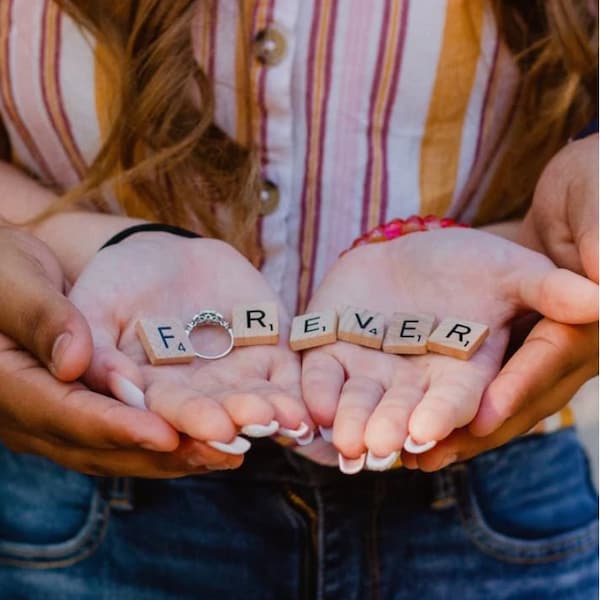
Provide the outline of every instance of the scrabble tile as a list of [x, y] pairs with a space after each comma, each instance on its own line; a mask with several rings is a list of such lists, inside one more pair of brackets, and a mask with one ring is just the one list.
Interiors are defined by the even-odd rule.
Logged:
[[387, 353], [398, 354], [425, 354], [427, 351], [427, 339], [431, 332], [435, 321], [435, 316], [430, 314], [416, 313], [394, 313], [385, 335], [383, 343], [383, 351]]
[[457, 318], [445, 318], [430, 336], [427, 342], [427, 347], [430, 351], [466, 360], [470, 359], [486, 339], [489, 333], [489, 329], [486, 325]]
[[234, 336], [234, 344], [236, 347], [245, 346], [271, 344], [277, 344], [279, 340], [279, 332], [278, 311], [276, 303], [270, 302], [265, 302], [245, 305], [234, 306], [232, 324]]
[[149, 360], [154, 365], [160, 365], [192, 362], [195, 357], [193, 348], [182, 323], [176, 319], [168, 318], [147, 318], [137, 322], [135, 328], [137, 334]]
[[338, 326], [338, 339], [360, 345], [375, 349], [380, 349], [381, 347], [384, 334], [385, 318], [383, 314], [355, 307], [345, 307], [341, 313]]
[[290, 338], [290, 346], [292, 350], [299, 351], [336, 342], [337, 316], [336, 312], [332, 309], [319, 312], [310, 313], [294, 317], [292, 322]]

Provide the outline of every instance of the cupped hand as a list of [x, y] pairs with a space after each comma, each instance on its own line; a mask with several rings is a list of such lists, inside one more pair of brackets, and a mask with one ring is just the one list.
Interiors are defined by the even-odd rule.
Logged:
[[[187, 239], [159, 232], [132, 235], [119, 244], [103, 249], [89, 264], [75, 284], [69, 296], [89, 321], [94, 341], [94, 357], [84, 379], [95, 390], [111, 393], [123, 401], [140, 407], [145, 406], [161, 416], [177, 430], [195, 440], [206, 441], [227, 452], [239, 454], [248, 449], [248, 444], [236, 435], [240, 430], [251, 436], [271, 435], [278, 428], [293, 437], [307, 432], [312, 424], [300, 393], [300, 372], [299, 357], [286, 347], [287, 318], [280, 307], [280, 344], [236, 348], [227, 357], [213, 361], [197, 359], [188, 364], [151, 366], [134, 330], [138, 319], [155, 317], [174, 318], [185, 323], [201, 310], [214, 309], [230, 321], [234, 305], [278, 300], [260, 273], [233, 248], [220, 241], [204, 239]], [[228, 337], [219, 327], [204, 327], [191, 334], [196, 352], [213, 355], [227, 345]]]
[[[485, 438], [480, 443], [469, 442], [470, 446], [485, 445], [490, 437], [505, 421], [520, 422], [520, 415], [540, 413], [547, 417], [549, 405], [559, 410], [569, 402], [574, 392], [588, 379], [597, 373], [598, 361], [598, 346], [597, 325], [576, 329], [544, 318], [531, 332], [523, 344], [486, 392], [478, 414], [469, 428], [470, 433]], [[533, 201], [519, 232], [518, 240], [521, 244], [544, 253], [560, 267], [567, 268], [598, 283], [598, 136], [594, 135], [566, 146], [546, 166], [536, 187]], [[564, 393], [559, 401], [558, 389]], [[429, 464], [429, 458], [424, 456], [423, 461]]]
[[[455, 431], [431, 450], [423, 454], [415, 455], [403, 452], [402, 459], [405, 467], [431, 471], [442, 468], [456, 461], [466, 460], [485, 451], [493, 449], [531, 430], [544, 419], [560, 410], [573, 396], [582, 384], [598, 372], [598, 327], [596, 323], [584, 325], [566, 325], [543, 318], [533, 329], [523, 345], [506, 364], [485, 392], [482, 407], [486, 407], [485, 413], [481, 412], [469, 426]], [[595, 354], [588, 349], [596, 347]]]
[[356, 459], [369, 450], [370, 467], [390, 466], [409, 435], [417, 445], [442, 440], [454, 430], [468, 424], [477, 413], [483, 392], [498, 372], [507, 343], [511, 319], [525, 310], [534, 310], [559, 321], [583, 324], [597, 319], [597, 285], [572, 273], [556, 268], [549, 259], [496, 236], [469, 229], [447, 229], [408, 235], [390, 242], [360, 247], [344, 255], [330, 271], [312, 299], [307, 310], [312, 311], [349, 305], [382, 312], [389, 319], [394, 312], [434, 313], [439, 320], [451, 316], [483, 323], [489, 327], [490, 336], [469, 362], [430, 353], [419, 356], [397, 356], [343, 342], [307, 351], [303, 360], [302, 385], [304, 398], [316, 423], [324, 428], [333, 427], [333, 443], [345, 458]]
[[531, 206], [520, 229], [518, 241], [526, 246], [544, 253], [558, 265], [584, 275], [598, 283], [598, 246], [599, 242], [598, 225], [599, 210], [598, 193], [598, 134], [568, 144], [546, 166], [537, 184]]
[[98, 475], [133, 475], [147, 477], [171, 477], [204, 471], [206, 466], [213, 468], [231, 468], [239, 465], [241, 459], [218, 452], [205, 445], [184, 440], [160, 417], [149, 412], [142, 413], [111, 398], [92, 392], [79, 383], [66, 383], [79, 377], [88, 366], [92, 355], [92, 340], [86, 320], [63, 294], [64, 278], [59, 262], [49, 248], [31, 235], [11, 227], [0, 227], [0, 289], [3, 300], [0, 323], [0, 441], [15, 451], [39, 454], [78, 471]]

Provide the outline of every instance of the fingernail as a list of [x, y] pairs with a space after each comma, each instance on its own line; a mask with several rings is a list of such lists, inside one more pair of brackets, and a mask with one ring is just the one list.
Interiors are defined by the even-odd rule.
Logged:
[[144, 399], [144, 393], [133, 383], [121, 375], [115, 372], [109, 373], [111, 391], [117, 399], [131, 407], [137, 408], [143, 410], [147, 410]]
[[404, 449], [408, 452], [415, 454], [419, 454], [424, 453], [433, 448], [437, 443], [437, 441], [430, 441], [422, 444], [418, 444], [412, 440], [409, 434], [404, 443]]
[[456, 461], [458, 457], [457, 458], [457, 454], [450, 454], [452, 455], [448, 455], [443, 459], [438, 468], [440, 470], [445, 468]]
[[307, 434], [309, 430], [308, 424], [302, 422], [297, 429], [290, 429], [282, 427], [279, 428], [278, 431], [281, 435], [295, 439], [301, 438]]
[[389, 469], [396, 461], [400, 453], [397, 451], [391, 452], [388, 456], [384, 457], [380, 457], [376, 456], [369, 450], [367, 453], [366, 462], [366, 466], [368, 470], [377, 471], [384, 471]]
[[69, 332], [64, 332], [57, 337], [52, 348], [50, 369], [53, 373], [59, 370], [63, 356], [72, 339], [72, 334]]
[[239, 455], [246, 453], [251, 447], [251, 443], [247, 440], [237, 435], [231, 443], [226, 443], [215, 441], [208, 441], [205, 443], [215, 449], [228, 454]]
[[331, 443], [332, 441], [333, 428], [328, 428], [320, 426], [318, 428], [321, 436], [326, 442]]
[[300, 446], [306, 446], [310, 444], [314, 439], [314, 432], [311, 430], [305, 435], [296, 439], [296, 443]]
[[342, 454], [338, 453], [338, 458], [339, 468], [342, 473], [351, 475], [359, 473], [363, 468], [365, 463], [366, 455], [364, 452], [358, 459], [350, 459], [343, 456]]
[[246, 425], [241, 428], [241, 433], [250, 437], [257, 438], [267, 437], [275, 433], [279, 428], [279, 424], [276, 420], [272, 420], [268, 425], [254, 424]]

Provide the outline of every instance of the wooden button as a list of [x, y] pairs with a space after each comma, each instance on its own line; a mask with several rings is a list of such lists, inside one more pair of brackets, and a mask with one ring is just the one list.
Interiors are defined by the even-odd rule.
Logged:
[[293, 319], [290, 337], [290, 346], [292, 350], [299, 351], [336, 342], [337, 316], [335, 311], [332, 309], [326, 311], [310, 313], [298, 316]]
[[263, 180], [263, 182], [259, 197], [260, 203], [259, 214], [262, 216], [266, 216], [272, 214], [278, 208], [280, 200], [280, 194], [276, 185], [272, 182], [268, 180]]
[[275, 344], [279, 343], [279, 328], [277, 304], [272, 302], [258, 303], [238, 306], [234, 307], [233, 312], [232, 326], [234, 337], [234, 343], [235, 347], [256, 345]]
[[280, 63], [286, 55], [287, 49], [287, 43], [283, 34], [273, 27], [268, 27], [259, 32], [255, 37], [253, 43], [253, 52], [257, 60], [262, 64], [268, 66], [274, 66]]
[[418, 313], [394, 313], [384, 338], [383, 345], [383, 351], [387, 353], [398, 354], [425, 354], [427, 351], [427, 340], [433, 328], [435, 317], [434, 315]]
[[175, 319], [163, 319], [153, 318], [151, 319], [142, 319], [136, 323], [135, 329], [149, 360], [152, 365], [160, 365], [192, 362], [195, 357], [194, 351], [182, 323]]
[[364, 309], [353, 307], [346, 307], [342, 312], [339, 321], [337, 339], [360, 345], [375, 349], [381, 349], [384, 332], [385, 322], [385, 318], [383, 314], [378, 313]]
[[430, 351], [465, 360], [470, 359], [483, 343], [489, 334], [489, 330], [486, 325], [457, 318], [446, 318], [439, 325], [431, 335], [427, 342], [427, 347]]

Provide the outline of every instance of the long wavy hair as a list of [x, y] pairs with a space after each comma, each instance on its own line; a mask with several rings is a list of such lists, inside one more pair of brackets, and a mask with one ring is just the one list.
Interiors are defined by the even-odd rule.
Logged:
[[[219, 0], [138, 0], [134, 1], [56, 0], [78, 22], [93, 33], [111, 54], [112, 79], [118, 92], [114, 102], [110, 130], [99, 153], [80, 186], [66, 193], [61, 206], [82, 198], [100, 196], [108, 181], [131, 187], [137, 198], [137, 215], [190, 227], [190, 221], [202, 224], [208, 234], [226, 240], [249, 253], [257, 210], [260, 181], [253, 148], [243, 147], [223, 133], [214, 123], [214, 98], [210, 80], [197, 66], [192, 47], [192, 21], [198, 1], [215, 2]], [[510, 49], [522, 74], [515, 120], [508, 147], [483, 202], [493, 208], [493, 221], [513, 217], [524, 212], [539, 174], [550, 157], [593, 117], [597, 109], [597, 17], [589, 0], [491, 0], [501, 36]]]

